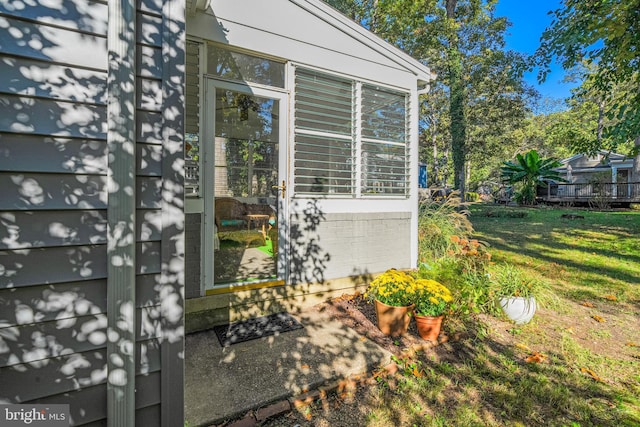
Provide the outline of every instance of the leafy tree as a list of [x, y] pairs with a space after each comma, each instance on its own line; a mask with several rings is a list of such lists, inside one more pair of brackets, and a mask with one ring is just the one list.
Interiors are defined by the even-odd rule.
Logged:
[[534, 92], [523, 83], [522, 73], [525, 68], [527, 58], [514, 52], [505, 51], [504, 33], [509, 25], [507, 19], [495, 16], [495, 0], [325, 0], [380, 36], [430, 66], [439, 77], [428, 94], [422, 97], [421, 159], [432, 165], [431, 175], [440, 186], [448, 181], [450, 162], [453, 166], [454, 186], [464, 192], [467, 186], [466, 172], [486, 163], [492, 148], [509, 142], [503, 136], [507, 130], [517, 127], [527, 114], [527, 100]]
[[524, 155], [520, 154], [516, 155], [516, 162], [507, 161], [503, 163], [501, 170], [501, 175], [503, 182], [511, 184], [519, 184], [520, 188], [516, 198], [519, 203], [528, 205], [535, 203], [536, 190], [537, 184], [546, 179], [550, 179], [558, 181], [565, 181], [559, 173], [553, 169], [562, 166], [560, 162], [553, 158], [544, 159], [540, 157], [536, 150], [531, 150]]
[[429, 186], [443, 187], [449, 181], [450, 173], [450, 146], [448, 104], [448, 100], [447, 89], [441, 81], [436, 81], [432, 85], [428, 94], [424, 95], [420, 106], [421, 110], [420, 116], [421, 120], [420, 127], [421, 131], [420, 136], [420, 159], [431, 165], [431, 170], [428, 175], [429, 179]]
[[[537, 54], [538, 64], [543, 67], [539, 77], [542, 82], [549, 70], [549, 64], [553, 58], [558, 58], [565, 69], [570, 69], [584, 63], [590, 64], [588, 84], [585, 92], [595, 94], [602, 99], [609, 97], [611, 102], [603, 106], [604, 113], [609, 120], [602, 128], [605, 137], [610, 137], [610, 148], [615, 149], [617, 144], [640, 137], [640, 0], [563, 0], [564, 7], [553, 12], [554, 20], [543, 34]], [[609, 96], [613, 91], [624, 92], [624, 96]]]

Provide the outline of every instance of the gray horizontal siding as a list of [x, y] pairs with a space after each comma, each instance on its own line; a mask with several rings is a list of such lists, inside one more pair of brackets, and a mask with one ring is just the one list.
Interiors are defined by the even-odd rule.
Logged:
[[[0, 171], [35, 172], [78, 174], [107, 174], [106, 141], [102, 140], [59, 138], [39, 135], [17, 134], [6, 134], [0, 134]], [[156, 162], [152, 157], [150, 162]], [[153, 157], [157, 156], [154, 151]]]
[[107, 403], [107, 387], [105, 383], [99, 385], [84, 387], [71, 391], [34, 400], [29, 403], [37, 404], [69, 404], [70, 426], [107, 427], [106, 413]]
[[39, 209], [106, 209], [106, 177], [99, 175], [45, 174], [35, 173], [10, 173], [0, 172], [0, 209], [4, 210]]
[[106, 72], [66, 66], [33, 59], [16, 57], [6, 57], [0, 64], [0, 73], [3, 77], [0, 81], [0, 92], [12, 94], [25, 95], [46, 98], [95, 104], [106, 104]]
[[200, 99], [200, 60], [199, 49], [200, 43], [188, 41], [186, 45], [185, 68], [185, 132], [192, 133], [199, 133]]
[[[0, 368], [0, 384], [12, 384], [12, 388], [0, 388], [0, 401], [6, 401], [18, 403], [28, 402], [48, 396], [70, 392], [79, 388], [98, 385], [106, 382], [106, 347], [96, 350], [49, 358], [38, 362], [28, 363]], [[136, 342], [136, 374], [145, 374], [136, 378], [144, 378], [160, 370], [160, 345], [156, 339]], [[154, 403], [152, 399], [147, 398], [143, 406]]]
[[159, 112], [161, 111], [162, 102], [161, 81], [156, 79], [149, 79], [137, 77], [136, 97], [137, 106], [139, 109]]
[[162, 175], [162, 146], [158, 145], [146, 144], [138, 143], [136, 147], [136, 152], [137, 156], [136, 173], [139, 176], [154, 176], [158, 177]]
[[99, 244], [106, 243], [106, 210], [70, 210], [68, 211], [26, 211], [0, 212], [0, 250], [75, 245]]
[[[0, 93], [31, 96], [41, 98], [101, 105], [106, 105], [106, 72], [54, 64], [44, 61], [18, 57], [6, 57], [0, 63], [0, 73], [3, 77], [0, 81]], [[136, 95], [137, 107], [145, 110], [156, 111], [161, 111], [161, 80], [137, 77]]]
[[[85, 245], [81, 246], [39, 248], [8, 250], [0, 251], [0, 289], [35, 285], [97, 279], [106, 277], [106, 245]], [[160, 269], [160, 242], [137, 242], [136, 247], [136, 274], [142, 274], [158, 273]]]
[[[30, 323], [0, 328], [0, 368], [27, 363], [33, 364], [38, 361], [42, 361], [48, 358], [106, 348], [107, 330], [107, 318], [105, 313], [100, 313], [98, 307], [76, 304], [74, 316], [45, 322], [38, 319], [42, 311], [31, 312], [24, 308], [16, 310], [19, 321]], [[136, 341], [159, 338], [159, 313], [157, 307], [144, 307], [136, 310], [137, 324]], [[79, 314], [89, 312], [95, 314], [85, 315]]]
[[85, 246], [59, 247], [0, 251], [0, 288], [21, 287], [42, 284], [58, 283], [106, 278], [106, 245], [88, 245]]
[[106, 36], [101, 36], [27, 21], [4, 16], [0, 16], [0, 51], [7, 55], [12, 55], [63, 64], [67, 64], [73, 67], [77, 67], [103, 71], [107, 69], [107, 45]]
[[79, 313], [105, 313], [107, 308], [106, 293], [106, 279], [38, 285], [28, 287], [0, 289], [0, 311], [2, 315], [0, 322], [0, 328], [12, 327], [27, 322], [32, 318], [36, 319], [41, 322], [45, 322], [53, 320], [63, 320], [75, 317]]
[[161, 17], [163, 5], [163, 0], [136, 0], [137, 9], [146, 13], [154, 14]]
[[3, 94], [0, 98], [0, 132], [27, 133], [55, 136], [100, 139], [106, 138], [106, 108], [101, 106], [62, 101], [58, 101]]
[[[100, 427], [107, 427], [106, 419], [107, 411], [106, 384], [101, 384], [43, 398], [32, 401], [29, 403], [50, 404], [70, 404], [71, 426]], [[135, 382], [141, 386], [136, 392], [136, 426], [160, 426], [159, 385], [158, 372], [148, 375], [138, 375]]]
[[40, 0], [34, 0], [30, 2], [28, 7], [17, 7], [19, 2], [4, 2], [0, 3], [0, 13], [6, 13], [21, 18], [48, 24], [52, 24], [56, 26], [80, 32], [98, 34], [106, 36], [107, 32], [107, 6], [106, 1], [86, 0], [65, 0], [64, 7], [51, 7], [51, 2]]
[[[101, 139], [106, 139], [106, 108], [102, 106], [63, 101], [58, 101], [21, 96], [0, 94], [0, 132], [31, 134], [66, 137]], [[160, 112], [140, 110], [136, 117], [137, 129], [136, 142], [162, 144], [162, 116]]]
[[136, 34], [138, 43], [157, 47], [161, 47], [162, 18], [142, 13], [138, 13], [136, 22], [137, 30]]
[[[99, 175], [80, 175], [25, 173], [10, 173], [0, 172], [0, 210], [40, 210], [63, 209], [106, 209], [106, 186], [107, 180], [105, 176]], [[161, 182], [160, 177], [140, 177], [136, 180], [137, 200], [137, 207], [145, 209], [152, 208], [160, 208]]]
[[[68, 210], [66, 211], [22, 211], [0, 212], [0, 250], [95, 244], [106, 243], [106, 210]], [[159, 241], [161, 236], [161, 210], [139, 210], [136, 214], [136, 235], [138, 241]]]
[[160, 48], [144, 46], [145, 45], [139, 45], [136, 54], [139, 67], [138, 72], [140, 76], [160, 79], [162, 76], [162, 52]]
[[[107, 145], [106, 110], [107, 92], [107, 0], [65, 0], [62, 8], [44, 0], [35, 0], [27, 5], [10, 1], [0, 2], [0, 185], [0, 401], [19, 402], [70, 403], [71, 425], [106, 425], [107, 409], [106, 356], [107, 313]], [[168, 32], [162, 17], [165, 0], [138, 0], [137, 28], [136, 125], [135, 229], [136, 285], [136, 379], [136, 422], [140, 425], [160, 425], [161, 361], [161, 328], [160, 289], [168, 284], [161, 277], [162, 201], [163, 145], [163, 116], [165, 112], [162, 43]]]
[[[45, 322], [54, 320], [61, 321], [74, 318], [79, 315], [106, 313], [107, 306], [106, 295], [106, 279], [38, 285], [19, 288], [10, 288], [0, 289], [0, 311], [2, 315], [0, 319], [0, 329], [9, 328], [34, 321]], [[144, 308], [153, 307], [160, 303], [160, 298], [156, 289], [159, 285], [159, 275], [153, 273], [145, 275], [138, 275], [136, 282], [136, 304], [138, 308]]]
[[[53, 26], [48, 22], [35, 22], [24, 19], [17, 14], [23, 11], [27, 16], [41, 12], [41, 8], [35, 11], [27, 7], [9, 12], [16, 17], [0, 16], [0, 51], [7, 55], [12, 55], [69, 65], [75, 67], [102, 70], [107, 70], [107, 52], [106, 25], [95, 25], [88, 30], [100, 30], [101, 32], [92, 31], [86, 32], [78, 27], [82, 21], [51, 19]], [[138, 31], [138, 40], [140, 44], [137, 52], [140, 76], [162, 78], [161, 48], [161, 18], [139, 13], [137, 20], [137, 27], [146, 31]], [[106, 5], [93, 4], [104, 8], [104, 20], [106, 20]], [[15, 30], [20, 31], [20, 37], [15, 36]], [[65, 46], [73, 46], [73, 49], [66, 49]], [[14, 34], [9, 30], [14, 28]]]
[[[0, 134], [0, 171], [91, 174], [106, 174], [107, 170], [106, 140], [97, 140], [62, 138], [55, 138], [37, 135], [13, 134]], [[142, 176], [161, 176], [162, 146], [155, 144], [145, 144], [141, 143], [136, 145], [136, 174]]]

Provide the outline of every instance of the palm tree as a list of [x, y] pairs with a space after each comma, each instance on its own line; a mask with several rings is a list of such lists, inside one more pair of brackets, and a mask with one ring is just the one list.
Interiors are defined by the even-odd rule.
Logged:
[[561, 166], [560, 162], [553, 158], [541, 159], [536, 150], [532, 150], [523, 155], [519, 153], [516, 157], [517, 163], [509, 161], [502, 164], [501, 171], [501, 177], [503, 182], [511, 184], [520, 184], [520, 189], [516, 196], [516, 200], [522, 204], [533, 204], [535, 200], [537, 184], [546, 179], [550, 179], [562, 182], [566, 181], [555, 168]]

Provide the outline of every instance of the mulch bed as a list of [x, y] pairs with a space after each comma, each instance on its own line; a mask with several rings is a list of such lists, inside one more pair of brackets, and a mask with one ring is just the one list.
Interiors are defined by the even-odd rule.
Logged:
[[[361, 335], [369, 339], [388, 351], [396, 355], [400, 355], [406, 349], [425, 349], [435, 346], [429, 341], [424, 340], [419, 336], [415, 322], [411, 322], [409, 328], [408, 333], [402, 336], [395, 337], [391, 337], [384, 334], [378, 329], [375, 308], [374, 304], [368, 302], [359, 294], [349, 295], [345, 295], [333, 299], [325, 303], [319, 304], [316, 309], [323, 312], [340, 321], [346, 326], [354, 330]], [[451, 338], [460, 339], [459, 333], [450, 338], [443, 329], [439, 338], [439, 343], [447, 342]]]

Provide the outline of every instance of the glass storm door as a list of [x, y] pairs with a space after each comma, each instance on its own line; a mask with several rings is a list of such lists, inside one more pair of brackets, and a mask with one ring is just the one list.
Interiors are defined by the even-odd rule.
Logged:
[[219, 286], [279, 281], [283, 279], [284, 260], [280, 244], [283, 231], [284, 206], [286, 199], [285, 173], [286, 161], [286, 95], [274, 91], [252, 89], [242, 86], [209, 80], [207, 86], [205, 126], [207, 135], [205, 144], [205, 253], [203, 257], [205, 289], [211, 289]]

